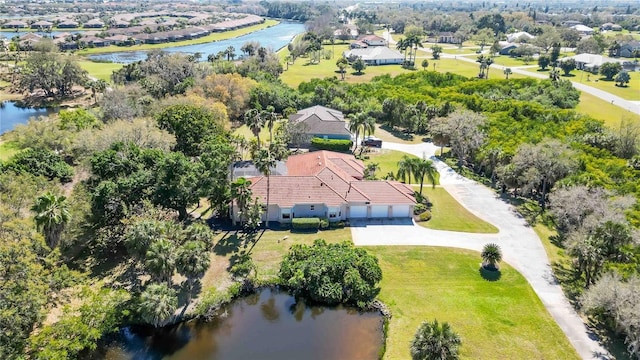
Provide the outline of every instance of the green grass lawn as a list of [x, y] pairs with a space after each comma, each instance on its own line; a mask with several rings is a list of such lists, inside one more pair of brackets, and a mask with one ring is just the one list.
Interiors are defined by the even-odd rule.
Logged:
[[538, 222], [532, 227], [540, 239], [544, 247], [548, 257], [551, 264], [560, 262], [571, 259], [566, 255], [565, 250], [553, 243], [551, 240], [552, 237], [557, 235], [556, 231]]
[[0, 139], [0, 161], [5, 161], [9, 159], [19, 151], [19, 150], [14, 144], [10, 142], [4, 141]]
[[[443, 48], [442, 52], [448, 54], [460, 55], [461, 54], [474, 54], [478, 49], [479, 51], [479, 47], [469, 48], [450, 47], [446, 47], [442, 45], [439, 45], [443, 47]], [[424, 48], [430, 48], [434, 45], [433, 44], [429, 44], [429, 45], [425, 44]]]
[[398, 143], [413, 144], [417, 144], [423, 142], [423, 137], [419, 135], [407, 134], [403, 133], [400, 131], [389, 131], [381, 126], [380, 124], [376, 124], [376, 129], [373, 135], [381, 140], [386, 141]]
[[[494, 58], [494, 64], [499, 65], [512, 67], [525, 66], [527, 65], [521, 59], [508, 56], [497, 56], [495, 57]], [[528, 64], [531, 65], [533, 64]]]
[[[435, 71], [443, 73], [449, 72], [468, 77], [477, 77], [479, 72], [479, 63], [472, 63], [458, 59], [442, 58], [438, 60], [434, 60], [428, 57], [429, 63], [429, 70], [433, 71], [435, 63]], [[504, 79], [505, 77], [503, 70], [494, 67], [490, 67], [489, 75], [489, 79]], [[526, 77], [523, 75], [512, 73], [509, 78], [521, 78]]]
[[393, 150], [385, 149], [371, 149], [371, 152], [365, 154], [370, 158], [365, 160], [364, 159], [365, 166], [371, 163], [378, 163], [378, 169], [376, 173], [376, 178], [384, 178], [387, 173], [391, 172], [396, 176], [398, 168], [397, 163], [401, 160], [403, 156], [415, 157], [415, 156], [402, 152]]
[[88, 60], [79, 60], [78, 63], [82, 69], [86, 70], [90, 76], [95, 78], [104, 80], [110, 83], [111, 75], [113, 72], [118, 70], [124, 66], [123, 64], [115, 63], [111, 63], [95, 62]]
[[[608, 81], [599, 75], [591, 74], [587, 72], [579, 71], [573, 71], [575, 76], [570, 79], [572, 80], [602, 90], [627, 100], [640, 101], [640, 72], [628, 72], [631, 79], [629, 83], [626, 87], [617, 87], [615, 81]], [[590, 81], [586, 81], [589, 74]]]
[[606, 125], [611, 128], [617, 128], [619, 125], [622, 119], [628, 119], [633, 120], [640, 125], [640, 116], [601, 99], [585, 92], [581, 92], [580, 101], [576, 108], [576, 111], [586, 114], [596, 119], [603, 120]]
[[270, 27], [280, 23], [276, 20], [266, 20], [264, 23], [235, 30], [210, 34], [201, 38], [177, 42], [171, 42], [159, 44], [145, 44], [129, 46], [117, 46], [113, 45], [105, 47], [83, 49], [76, 52], [77, 54], [82, 55], [128, 51], [137, 51], [155, 49], [160, 49], [168, 47], [183, 46], [206, 43], [214, 41], [218, 41], [233, 38]]
[[379, 298], [391, 308], [393, 316], [389, 325], [385, 359], [409, 359], [409, 344], [421, 321], [436, 319], [441, 322], [447, 321], [462, 338], [461, 359], [579, 359], [572, 346], [522, 275], [506, 264], [501, 264], [501, 273], [498, 281], [484, 280], [479, 271], [480, 253], [458, 249], [423, 247], [367, 247], [369, 251], [378, 257], [383, 274]]
[[[426, 185], [423, 188], [423, 195], [428, 197], [433, 206], [431, 210], [432, 218], [428, 221], [418, 223], [419, 225], [429, 229], [438, 230], [452, 231], [476, 233], [498, 233], [498, 229], [494, 226], [471, 213], [452, 197], [444, 188], [440, 187], [433, 188]], [[419, 191], [419, 186], [414, 186], [415, 192]]]

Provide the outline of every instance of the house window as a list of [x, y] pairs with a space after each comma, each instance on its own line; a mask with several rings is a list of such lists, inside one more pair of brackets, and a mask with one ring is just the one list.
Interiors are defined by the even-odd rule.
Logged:
[[283, 213], [282, 215], [282, 219], [290, 219], [291, 215], [290, 213]]
[[336, 218], [336, 213], [329, 213], [329, 218]]
[[315, 210], [315, 206], [314, 205], [310, 205], [310, 210], [313, 211]]
[[262, 211], [266, 211], [267, 210], [267, 206], [265, 205], [261, 205], [261, 209]]

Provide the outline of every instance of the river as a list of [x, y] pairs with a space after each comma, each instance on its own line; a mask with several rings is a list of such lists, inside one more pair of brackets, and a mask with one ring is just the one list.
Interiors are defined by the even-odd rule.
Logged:
[[[297, 35], [305, 31], [304, 24], [288, 22], [282, 22], [274, 26], [238, 37], [230, 39], [194, 45], [168, 47], [161, 50], [169, 52], [194, 53], [202, 53], [202, 61], [206, 61], [208, 55], [217, 53], [226, 49], [230, 46], [234, 47], [237, 57], [241, 54], [240, 48], [246, 43], [252, 41], [258, 42], [263, 46], [271, 49], [275, 51], [285, 46]], [[101, 54], [96, 54], [88, 57], [93, 60], [108, 61], [119, 63], [130, 63], [146, 59], [147, 51], [128, 51], [126, 52], [120, 52]]]
[[269, 288], [258, 293], [238, 300], [220, 310], [221, 316], [210, 322], [182, 324], [171, 328], [154, 331], [123, 329], [117, 342], [97, 356], [110, 360], [139, 359], [166, 359], [179, 360], [202, 359], [251, 359], [272, 360], [295, 359], [315, 360], [336, 359], [377, 359], [383, 343], [383, 317], [378, 313], [361, 313], [353, 309], [341, 307], [308, 306], [285, 293]]

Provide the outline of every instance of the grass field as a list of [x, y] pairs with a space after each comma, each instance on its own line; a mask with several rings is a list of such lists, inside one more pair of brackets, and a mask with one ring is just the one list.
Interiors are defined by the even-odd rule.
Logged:
[[576, 111], [589, 115], [596, 119], [603, 120], [606, 125], [611, 128], [617, 128], [619, 125], [622, 119], [629, 119], [634, 121], [638, 124], [640, 124], [640, 116], [610, 103], [588, 93], [581, 92], [580, 101], [576, 108]]
[[104, 80], [110, 82], [112, 72], [116, 71], [123, 67], [123, 64], [113, 63], [109, 63], [95, 62], [88, 60], [79, 60], [78, 63], [82, 69], [86, 70], [90, 76], [95, 78]]
[[415, 156], [402, 152], [393, 150], [385, 149], [372, 149], [372, 152], [366, 154], [370, 158], [364, 161], [365, 165], [372, 163], [377, 163], [379, 167], [376, 173], [376, 178], [384, 178], [387, 173], [392, 172], [395, 176], [397, 173], [398, 167], [397, 163], [401, 160], [403, 156], [415, 157]]
[[104, 47], [83, 49], [75, 52], [80, 55], [86, 55], [102, 53], [107, 53], [129, 51], [136, 51], [156, 49], [160, 49], [168, 47], [193, 45], [229, 39], [267, 28], [275, 25], [280, 22], [276, 20], [266, 20], [264, 23], [235, 30], [211, 34], [201, 38], [177, 42], [171, 42], [159, 44], [145, 44], [129, 46], [115, 46], [115, 45]]
[[5, 161], [12, 157], [14, 154], [18, 152], [18, 149], [10, 142], [4, 141], [0, 139], [0, 161]]
[[423, 142], [423, 137], [418, 135], [408, 134], [402, 133], [401, 131], [393, 132], [389, 131], [384, 128], [379, 124], [376, 124], [376, 129], [373, 135], [378, 138], [384, 141], [409, 144], [417, 144]]
[[[433, 71], [434, 70], [442, 73], [449, 72], [468, 77], [477, 77], [479, 72], [479, 63], [473, 63], [458, 59], [442, 58], [438, 60], [433, 60], [430, 56], [426, 58], [429, 60], [429, 70]], [[503, 70], [494, 67], [490, 67], [489, 74], [489, 79], [504, 79], [505, 77]], [[524, 75], [512, 73], [509, 78], [522, 78], [527, 77]]]
[[[419, 225], [429, 229], [438, 230], [452, 231], [476, 233], [498, 233], [498, 229], [494, 226], [478, 217], [470, 212], [454, 199], [444, 188], [440, 187], [433, 188], [426, 185], [423, 188], [423, 195], [428, 197], [433, 206], [431, 210], [432, 218], [428, 221], [418, 223]], [[419, 191], [419, 186], [414, 186], [415, 192]]]
[[425, 247], [372, 247], [366, 249], [378, 257], [383, 272], [380, 299], [390, 306], [393, 316], [390, 322], [385, 359], [409, 359], [409, 345], [417, 328], [422, 321], [436, 319], [441, 322], [447, 321], [462, 338], [461, 359], [580, 359], [566, 337], [546, 310], [537, 296], [522, 276], [508, 265], [502, 263], [499, 281], [484, 280], [479, 271], [480, 253], [456, 249]]
[[[463, 48], [447, 46], [447, 47], [441, 45], [443, 48], [442, 52], [448, 54], [460, 55], [463, 54], [474, 54], [478, 49], [479, 51], [479, 47], [467, 48]], [[426, 48], [431, 48], [434, 44], [428, 45], [424, 44]]]
[[[640, 101], [640, 72], [628, 72], [631, 79], [629, 83], [626, 87], [618, 87], [614, 81], [607, 81], [599, 75], [596, 75], [581, 71], [576, 71], [571, 79], [572, 80], [607, 92], [627, 100]], [[590, 76], [590, 81], [587, 81], [587, 76]]]

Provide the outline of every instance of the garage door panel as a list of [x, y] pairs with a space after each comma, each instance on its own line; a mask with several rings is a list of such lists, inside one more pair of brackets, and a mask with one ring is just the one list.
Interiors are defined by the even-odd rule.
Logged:
[[367, 206], [351, 206], [350, 209], [350, 218], [366, 218], [367, 216]]
[[388, 216], [388, 206], [386, 205], [374, 205], [372, 206], [371, 207], [371, 218], [387, 218]]
[[408, 205], [394, 205], [392, 208], [392, 216], [395, 218], [400, 218], [409, 217], [410, 215], [410, 206]]

